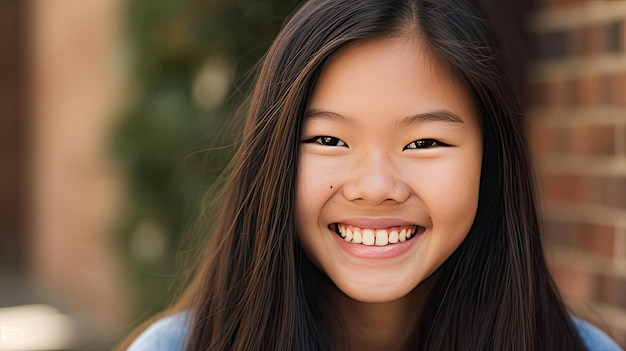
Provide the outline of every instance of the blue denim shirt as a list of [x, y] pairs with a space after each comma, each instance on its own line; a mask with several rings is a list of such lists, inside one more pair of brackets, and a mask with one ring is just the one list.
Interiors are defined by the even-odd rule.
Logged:
[[[157, 321], [147, 329], [133, 342], [128, 351], [184, 351], [191, 321], [187, 312], [183, 312], [163, 318]], [[593, 351], [618, 351], [622, 349], [616, 344], [604, 333], [594, 326], [580, 319], [574, 317], [573, 320], [588, 350]]]

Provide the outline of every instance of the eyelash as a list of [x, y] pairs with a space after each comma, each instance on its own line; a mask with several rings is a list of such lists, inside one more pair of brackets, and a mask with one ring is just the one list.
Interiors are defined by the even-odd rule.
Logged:
[[420, 139], [412, 142], [407, 145], [403, 148], [403, 152], [404, 150], [415, 149], [426, 149], [440, 147], [445, 147], [450, 146], [450, 145], [435, 139]]
[[[446, 147], [450, 145], [435, 139], [420, 139], [412, 142], [406, 145], [402, 150], [419, 149], [426, 149], [440, 147]], [[302, 141], [305, 143], [316, 143], [320, 145], [326, 146], [337, 147], [349, 147], [345, 142], [338, 138], [330, 136], [316, 136]]]
[[314, 137], [309, 139], [303, 140], [303, 143], [316, 143], [320, 145], [326, 146], [341, 147], [348, 147], [348, 146], [345, 142], [338, 138], [330, 136], [316, 136]]

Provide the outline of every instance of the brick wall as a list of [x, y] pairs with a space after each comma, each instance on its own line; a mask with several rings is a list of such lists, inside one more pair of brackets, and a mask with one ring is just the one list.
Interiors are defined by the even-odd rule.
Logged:
[[608, 332], [622, 347], [626, 347], [626, 1], [594, 1], [544, 0], [528, 22], [535, 48], [529, 71], [527, 97], [531, 123], [529, 127], [537, 165], [541, 175], [540, 183], [548, 257], [557, 283], [574, 311]]

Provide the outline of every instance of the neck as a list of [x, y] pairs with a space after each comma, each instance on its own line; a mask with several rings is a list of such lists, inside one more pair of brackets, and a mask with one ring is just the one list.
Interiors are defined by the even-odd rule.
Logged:
[[397, 300], [383, 303], [366, 303], [355, 300], [342, 293], [333, 283], [329, 284], [324, 295], [328, 297], [329, 306], [333, 306], [334, 315], [326, 318], [339, 317], [342, 328], [336, 328], [330, 331], [331, 336], [340, 346], [342, 341], [348, 342], [350, 350], [368, 351], [383, 350], [401, 350], [412, 335], [416, 327], [427, 296], [434, 279], [429, 278], [403, 297]]

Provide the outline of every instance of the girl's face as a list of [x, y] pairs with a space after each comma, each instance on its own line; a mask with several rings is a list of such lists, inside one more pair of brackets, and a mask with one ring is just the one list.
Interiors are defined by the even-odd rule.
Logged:
[[296, 221], [299, 238], [310, 259], [349, 297], [364, 302], [386, 302], [402, 298], [436, 270], [464, 240], [473, 222], [477, 207], [482, 154], [482, 141], [480, 123], [468, 89], [422, 48], [419, 39], [386, 39], [356, 44], [341, 51], [327, 64], [313, 92], [303, 128], [298, 177]]

